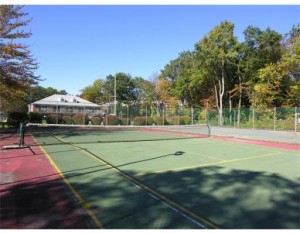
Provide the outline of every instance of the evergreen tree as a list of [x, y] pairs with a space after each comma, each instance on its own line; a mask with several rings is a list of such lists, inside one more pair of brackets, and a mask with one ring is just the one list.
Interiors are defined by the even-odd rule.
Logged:
[[38, 64], [32, 56], [29, 46], [22, 42], [23, 40], [28, 38], [31, 36], [31, 32], [24, 31], [23, 28], [31, 22], [31, 19], [25, 19], [29, 14], [22, 12], [23, 6], [0, 5], [0, 90], [1, 88], [0, 96], [1, 104], [0, 108], [5, 109], [9, 111], [12, 107], [17, 108], [14, 104], [19, 102], [19, 100], [23, 100], [27, 95], [26, 91], [34, 84], [37, 84], [40, 78], [34, 75], [34, 71], [38, 68]]

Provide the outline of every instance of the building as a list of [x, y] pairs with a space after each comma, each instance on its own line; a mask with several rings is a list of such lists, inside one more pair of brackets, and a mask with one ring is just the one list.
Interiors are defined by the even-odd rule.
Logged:
[[65, 95], [55, 94], [53, 95], [48, 97], [32, 103], [28, 105], [28, 111], [31, 112], [37, 112], [46, 114], [55, 113], [67, 114], [70, 115], [78, 113], [88, 114], [90, 116], [100, 114], [100, 110], [101, 108], [100, 106], [96, 104], [83, 99], [77, 96], [69, 95]]

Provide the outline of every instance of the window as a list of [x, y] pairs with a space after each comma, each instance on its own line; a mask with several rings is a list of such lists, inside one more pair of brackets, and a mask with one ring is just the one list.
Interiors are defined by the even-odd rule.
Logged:
[[68, 107], [66, 108], [68, 113], [72, 113], [73, 111], [73, 107]]
[[44, 105], [41, 106], [41, 111], [43, 112], [47, 112], [48, 110], [48, 106]]
[[82, 107], [78, 107], [78, 111], [79, 113], [83, 113], [84, 112], [84, 108]]

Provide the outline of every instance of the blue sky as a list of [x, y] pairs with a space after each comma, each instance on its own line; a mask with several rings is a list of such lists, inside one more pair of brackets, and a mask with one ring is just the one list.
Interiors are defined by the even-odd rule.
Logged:
[[99, 78], [104, 78], [108, 75], [120, 72], [130, 73], [133, 77], [140, 76], [147, 79], [160, 71], [171, 60], [176, 58], [181, 51], [194, 49], [194, 44], [216, 26], [225, 20], [235, 23], [235, 34], [241, 43], [244, 39], [243, 32], [250, 24], [264, 30], [268, 27], [282, 34], [289, 32], [293, 25], [297, 25], [300, 21], [300, 5], [255, 6], [219, 5], [199, 5], [195, 6], [173, 5], [139, 6], [133, 5], [55, 5], [30, 5], [23, 8], [33, 19], [28, 27], [34, 35], [27, 40], [33, 55], [39, 63], [40, 67], [36, 74], [46, 81], [39, 82], [41, 86], [65, 90], [70, 94], [80, 94], [80, 90], [89, 85]]

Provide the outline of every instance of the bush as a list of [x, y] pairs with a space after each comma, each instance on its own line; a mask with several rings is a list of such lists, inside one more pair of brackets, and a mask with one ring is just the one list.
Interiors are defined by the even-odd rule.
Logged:
[[172, 118], [171, 116], [170, 123], [170, 124], [175, 125], [186, 125], [191, 124], [191, 117], [189, 116], [173, 116]]
[[133, 117], [133, 121], [134, 125], [140, 126], [145, 125], [151, 125], [155, 122], [154, 121], [152, 117], [146, 117], [148, 118], [144, 117], [138, 116], [134, 118]]
[[96, 116], [92, 117], [91, 121], [93, 125], [100, 125], [101, 123], [101, 118]]
[[72, 117], [73, 120], [75, 125], [87, 125], [89, 122], [88, 116], [83, 114], [77, 113], [78, 114], [74, 114]]
[[62, 117], [63, 119], [63, 123], [66, 124], [74, 124], [74, 122], [71, 116], [68, 116], [66, 115]]
[[130, 123], [130, 122], [129, 118], [120, 118], [119, 120], [121, 125], [129, 125]]
[[58, 114], [48, 114], [46, 117], [46, 123], [49, 124], [63, 124], [63, 119], [62, 115]]
[[187, 125], [191, 124], [192, 122], [192, 118], [189, 116], [181, 116], [180, 119], [180, 124]]
[[119, 120], [116, 116], [112, 115], [107, 115], [105, 116], [104, 117], [104, 124], [107, 125], [117, 125], [119, 124]]
[[26, 122], [28, 117], [27, 113], [21, 112], [12, 112], [8, 114], [8, 119], [7, 121], [8, 125], [15, 126], [13, 127], [17, 127], [19, 126], [21, 122]]
[[27, 115], [29, 115], [29, 122], [32, 123], [42, 123], [43, 115], [41, 113], [37, 112], [31, 112]]
[[156, 117], [155, 120], [156, 125], [167, 125], [170, 124], [166, 121], [167, 120], [162, 117]]

